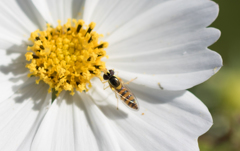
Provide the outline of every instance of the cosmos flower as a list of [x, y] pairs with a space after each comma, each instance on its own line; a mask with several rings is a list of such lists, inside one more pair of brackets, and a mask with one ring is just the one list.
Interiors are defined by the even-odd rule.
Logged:
[[[31, 0], [5, 0], [0, 2], [0, 17], [1, 21], [0, 28], [0, 77], [1, 83], [0, 88], [1, 92], [0, 107], [0, 151], [7, 151], [121, 151], [147, 151], [174, 151], [178, 150], [191, 151], [199, 150], [197, 139], [211, 127], [212, 119], [208, 110], [203, 103], [186, 89], [190, 88], [205, 81], [218, 71], [222, 65], [222, 60], [220, 55], [206, 48], [215, 42], [220, 36], [220, 31], [213, 28], [207, 28], [216, 18], [218, 14], [218, 5], [209, 0], [136, 0], [132, 1], [122, 0], [117, 1], [95, 0], [82, 1], [78, 0], [67, 1]], [[29, 61], [40, 57], [44, 58], [45, 53], [48, 49], [42, 45], [49, 38], [42, 39], [45, 34], [52, 35], [44, 31], [40, 37], [34, 36], [34, 30], [45, 31], [54, 28], [60, 32], [64, 27], [65, 33], [72, 30], [77, 31], [78, 26], [60, 26], [68, 22], [69, 18], [84, 21], [87, 26], [79, 32], [85, 33], [96, 24], [95, 28], [85, 36], [99, 38], [99, 44], [106, 42], [110, 45], [102, 50], [108, 58], [103, 57], [101, 64], [110, 69], [114, 69], [125, 82], [137, 77], [137, 79], [130, 83], [129, 87], [137, 98], [140, 106], [139, 111], [135, 112], [120, 103], [117, 111], [117, 101], [114, 92], [110, 89], [104, 90], [99, 78], [92, 78], [90, 70], [83, 75], [91, 80], [91, 84], [81, 85], [75, 81], [75, 88], [80, 91], [72, 91], [72, 96], [68, 90], [72, 90], [73, 85], [67, 85], [67, 77], [62, 81], [56, 78], [62, 85], [57, 86], [57, 82], [44, 83], [52, 78], [45, 75], [50, 71], [45, 69], [45, 64], [38, 68], [35, 63], [28, 65]], [[48, 93], [49, 85], [62, 91], [51, 105], [52, 93]], [[58, 75], [65, 74], [65, 70], [55, 68]], [[93, 58], [97, 58], [96, 54], [87, 54]], [[75, 60], [74, 56], [66, 60], [70, 61]], [[96, 36], [96, 32], [104, 37]], [[84, 60], [89, 58], [78, 56]], [[87, 67], [81, 63], [79, 67]], [[34, 47], [28, 37], [34, 42]], [[39, 56], [33, 56], [34, 52]], [[57, 20], [61, 20], [60, 25]], [[28, 76], [30, 72], [33, 76]]]

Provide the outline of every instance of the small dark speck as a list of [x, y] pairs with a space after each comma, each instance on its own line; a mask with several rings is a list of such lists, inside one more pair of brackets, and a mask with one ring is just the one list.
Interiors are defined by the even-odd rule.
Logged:
[[93, 66], [97, 69], [100, 69], [100, 65], [95, 65]]
[[158, 85], [161, 90], [165, 89], [161, 86], [160, 82], [159, 81]]
[[44, 46], [42, 45], [39, 46], [41, 47], [39, 48], [44, 49]]
[[34, 59], [38, 59], [39, 57], [39, 56], [32, 54], [34, 55], [32, 55]]

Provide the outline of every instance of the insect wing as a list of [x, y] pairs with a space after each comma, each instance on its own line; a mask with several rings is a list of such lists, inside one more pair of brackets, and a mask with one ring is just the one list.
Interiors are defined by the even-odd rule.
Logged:
[[125, 102], [124, 100], [126, 99], [123, 95], [119, 93], [115, 90], [115, 93], [117, 93], [119, 98], [125, 106], [126, 106], [132, 110], [137, 111], [139, 109], [139, 105], [136, 97], [134, 94], [135, 93], [132, 93], [130, 89], [124, 84], [123, 84], [122, 80], [121, 82], [123, 89], [127, 90], [134, 99], [134, 104], [137, 104], [134, 106], [138, 107], [136, 109], [131, 107], [132, 106], [129, 106], [126, 102], [132, 101], [130, 100], [129, 100]]

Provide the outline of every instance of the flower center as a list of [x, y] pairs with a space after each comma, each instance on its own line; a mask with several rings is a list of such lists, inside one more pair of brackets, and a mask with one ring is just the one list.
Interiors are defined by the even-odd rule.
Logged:
[[50, 86], [49, 91], [50, 93], [52, 89], [58, 90], [57, 96], [63, 90], [71, 91], [71, 95], [74, 95], [74, 90], [81, 91], [79, 92], [86, 91], [91, 87], [91, 78], [96, 77], [103, 78], [100, 76], [101, 70], [105, 69], [105, 63], [101, 61], [101, 57], [107, 57], [106, 53], [103, 49], [108, 46], [108, 42], [98, 42], [98, 38], [103, 36], [91, 30], [95, 27], [95, 23], [93, 22], [88, 25], [84, 25], [84, 21], [82, 20], [69, 19], [67, 23], [61, 26], [61, 21], [58, 21], [58, 25], [55, 29], [49, 24], [47, 24], [47, 29], [44, 31], [37, 30], [31, 33], [29, 40], [33, 41], [33, 46], [28, 46], [27, 50], [32, 52], [27, 52], [25, 55], [27, 61], [32, 61], [25, 66], [30, 70], [29, 78], [30, 76], [40, 77], [36, 81], [37, 84], [42, 80]]

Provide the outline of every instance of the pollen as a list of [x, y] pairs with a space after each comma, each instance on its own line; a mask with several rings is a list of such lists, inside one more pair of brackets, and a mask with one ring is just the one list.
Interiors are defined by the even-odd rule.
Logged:
[[27, 48], [28, 51], [25, 55], [27, 61], [30, 61], [26, 66], [30, 72], [28, 76], [30, 77], [34, 76], [39, 78], [36, 81], [37, 85], [41, 81], [43, 81], [49, 85], [49, 93], [54, 89], [58, 92], [57, 95], [58, 96], [62, 90], [71, 91], [71, 95], [74, 95], [75, 91], [76, 90], [81, 92], [86, 91], [92, 86], [90, 80], [94, 77], [98, 77], [102, 79], [100, 75], [102, 70], [106, 68], [105, 66], [105, 62], [101, 61], [102, 57], [107, 57], [106, 52], [104, 49], [108, 47], [108, 42], [99, 42], [99, 38], [104, 36], [93, 31], [96, 24], [92, 21], [89, 25], [85, 25], [83, 20], [68, 19], [67, 24], [61, 25], [60, 19], [58, 22], [58, 26], [54, 28], [48, 23], [45, 31], [40, 31], [39, 29], [31, 33], [29, 40], [33, 42], [33, 45]]

